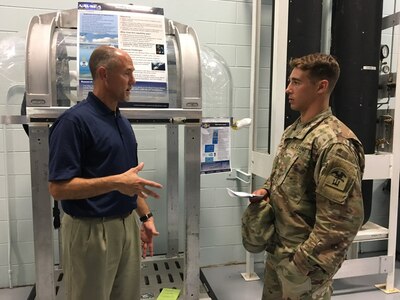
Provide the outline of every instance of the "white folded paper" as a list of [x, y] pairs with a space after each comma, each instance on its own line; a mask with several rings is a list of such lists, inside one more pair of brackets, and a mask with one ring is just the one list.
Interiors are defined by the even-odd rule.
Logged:
[[256, 200], [260, 200], [265, 197], [264, 196], [256, 195], [250, 193], [237, 191], [234, 191], [228, 188], [227, 189], [228, 194], [232, 197], [247, 198], [248, 198], [254, 201]]

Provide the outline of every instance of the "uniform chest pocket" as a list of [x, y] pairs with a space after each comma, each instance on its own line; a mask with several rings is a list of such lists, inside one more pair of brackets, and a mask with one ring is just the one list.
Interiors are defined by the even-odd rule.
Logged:
[[302, 149], [296, 148], [292, 149], [286, 150], [284, 154], [280, 159], [276, 170], [275, 177], [276, 188], [280, 190], [284, 194], [284, 198], [288, 199], [297, 203], [301, 200], [305, 193], [307, 187], [311, 184], [312, 178], [311, 174], [310, 153], [309, 149]]

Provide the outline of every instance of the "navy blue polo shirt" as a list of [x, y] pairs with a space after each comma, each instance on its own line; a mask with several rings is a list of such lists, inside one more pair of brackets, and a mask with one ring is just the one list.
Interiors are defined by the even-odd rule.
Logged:
[[[138, 165], [136, 139], [130, 123], [119, 111], [113, 112], [91, 92], [87, 98], [69, 109], [60, 116], [50, 128], [49, 143], [49, 181], [61, 181], [71, 179], [75, 177], [86, 178], [98, 178], [122, 173]], [[135, 209], [137, 196], [128, 196], [116, 191], [81, 200], [61, 200], [63, 210], [68, 214], [75, 217], [94, 217], [117, 216], [125, 214]]]

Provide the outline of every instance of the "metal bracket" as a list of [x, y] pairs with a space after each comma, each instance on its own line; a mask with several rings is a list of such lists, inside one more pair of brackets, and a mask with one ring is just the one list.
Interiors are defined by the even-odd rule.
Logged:
[[260, 280], [260, 277], [255, 273], [249, 273], [243, 272], [245, 273], [241, 273], [241, 275], [244, 279], [246, 281], [255, 281]]
[[400, 290], [396, 288], [388, 289], [386, 288], [386, 284], [377, 284], [374, 286], [386, 294], [400, 293]]
[[384, 30], [391, 27], [398, 25], [400, 22], [400, 14], [398, 11], [397, 13], [387, 16], [383, 18], [382, 19], [382, 30]]
[[[237, 172], [236, 173], [235, 177], [230, 177], [226, 179], [229, 180], [238, 180], [244, 183], [249, 184], [250, 184], [251, 180], [251, 173], [247, 173], [239, 169], [232, 169]], [[229, 176], [233, 176], [231, 172], [229, 175]]]
[[171, 118], [170, 121], [173, 124], [182, 124], [186, 123], [186, 117], [173, 117], [175, 118]]
[[385, 274], [389, 273], [390, 268], [391, 270], [391, 265], [393, 265], [393, 257], [391, 256], [384, 256], [380, 257], [380, 272], [381, 274]]

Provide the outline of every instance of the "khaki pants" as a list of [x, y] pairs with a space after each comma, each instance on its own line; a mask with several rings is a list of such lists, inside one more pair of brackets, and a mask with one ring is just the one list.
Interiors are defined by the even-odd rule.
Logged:
[[140, 300], [140, 246], [138, 225], [133, 213], [124, 219], [119, 218], [113, 219], [91, 218], [73, 218], [65, 213], [62, 220], [62, 241], [64, 280], [67, 300], [86, 300], [91, 299], [102, 300], [115, 299], [122, 300], [126, 299], [135, 300]]

